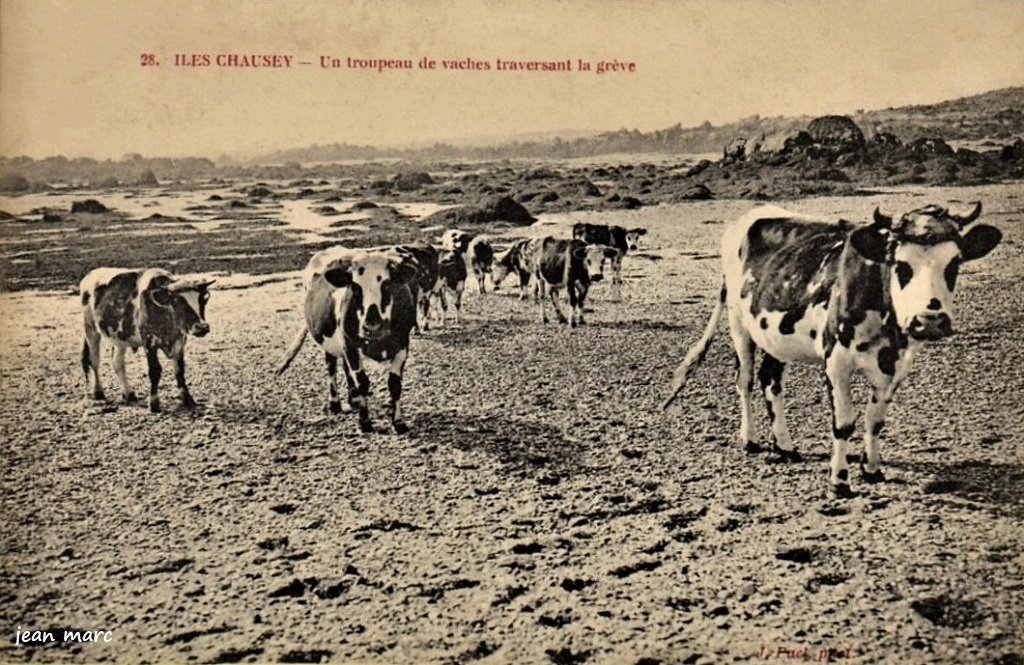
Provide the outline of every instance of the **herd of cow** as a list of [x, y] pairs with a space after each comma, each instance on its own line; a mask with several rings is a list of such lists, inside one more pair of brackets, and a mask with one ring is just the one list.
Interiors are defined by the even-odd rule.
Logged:
[[[888, 406], [921, 344], [953, 334], [953, 294], [960, 264], [987, 255], [1002, 239], [997, 228], [981, 224], [964, 231], [981, 213], [981, 203], [962, 216], [934, 204], [908, 212], [895, 221], [876, 209], [873, 222], [863, 225], [806, 218], [774, 206], [757, 207], [726, 229], [721, 247], [723, 277], [720, 296], [704, 332], [676, 371], [665, 409], [679, 395], [693, 367], [703, 359], [725, 310], [736, 354], [741, 414], [740, 438], [751, 455], [764, 449], [754, 441], [751, 419], [755, 348], [764, 352], [757, 376], [766, 401], [773, 437], [772, 452], [783, 461], [799, 461], [784, 419], [783, 372], [788, 361], [824, 363], [832, 413], [833, 452], [830, 463], [830, 486], [836, 497], [850, 497], [848, 461], [860, 458], [864, 482], [883, 482], [878, 443]], [[606, 261], [610, 262], [613, 288], [620, 290], [622, 257], [635, 248], [645, 230], [577, 223], [571, 238], [543, 237], [521, 240], [497, 255], [486, 238], [451, 229], [443, 235], [440, 250], [426, 243], [366, 249], [333, 247], [314, 254], [303, 273], [305, 323], [290, 346], [277, 374], [287, 369], [309, 334], [323, 350], [329, 375], [329, 412], [357, 411], [361, 431], [373, 431], [368, 405], [369, 381], [363, 365], [368, 358], [388, 367], [389, 415], [396, 434], [409, 431], [401, 412], [402, 377], [412, 331], [428, 329], [432, 301], [439, 305], [444, 322], [451, 296], [457, 318], [468, 274], [473, 273], [482, 294], [488, 272], [496, 290], [511, 272], [518, 274], [521, 300], [532, 284], [543, 322], [548, 322], [545, 300], [550, 299], [560, 323], [583, 324], [583, 307], [590, 284], [602, 279]], [[184, 344], [188, 335], [200, 337], [210, 332], [204, 316], [211, 281], [184, 280], [160, 269], [136, 270], [97, 268], [80, 283], [85, 329], [82, 362], [94, 399], [105, 399], [99, 373], [101, 338], [114, 344], [113, 364], [127, 402], [138, 400], [125, 374], [124, 351], [144, 347], [149, 367], [149, 409], [159, 412], [160, 350], [175, 363], [175, 374], [183, 405], [194, 407], [185, 378]], [[865, 415], [864, 456], [848, 455], [856, 420], [849, 385], [855, 371], [865, 375], [873, 391]], [[343, 403], [337, 377], [339, 358], [346, 381], [346, 398]], [[566, 291], [571, 316], [565, 317], [559, 303], [561, 290]]]

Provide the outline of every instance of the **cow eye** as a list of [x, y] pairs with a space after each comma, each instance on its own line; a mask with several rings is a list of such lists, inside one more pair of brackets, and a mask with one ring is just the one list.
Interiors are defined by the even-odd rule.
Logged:
[[945, 269], [944, 273], [944, 277], [948, 287], [949, 291], [953, 292], [957, 280], [960, 262], [959, 259], [953, 259]]
[[896, 274], [901, 288], [905, 288], [913, 276], [913, 269], [908, 263], [901, 261], [896, 263], [895, 268]]
[[358, 273], [361, 277], [365, 272], [365, 267], [359, 267], [357, 270]]

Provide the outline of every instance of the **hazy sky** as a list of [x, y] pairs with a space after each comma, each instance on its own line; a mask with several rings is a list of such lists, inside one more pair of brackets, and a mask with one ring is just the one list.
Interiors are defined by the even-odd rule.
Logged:
[[[1012, 0], [774, 1], [478, 0], [313, 2], [0, 0], [0, 155], [117, 157], [133, 151], [149, 156], [251, 154], [274, 149], [340, 142], [381, 145], [562, 130], [658, 129], [676, 124], [722, 123], [757, 113], [763, 116], [834, 113], [942, 100], [1024, 83], [1024, 3]], [[635, 73], [494, 71], [497, 60], [616, 60], [636, 63]], [[319, 56], [438, 60], [437, 70], [377, 71], [319, 68]], [[292, 55], [291, 68], [267, 69], [217, 67], [218, 54]], [[469, 58], [490, 62], [491, 71], [443, 71], [440, 60]], [[174, 53], [209, 55], [212, 67], [174, 67]], [[143, 53], [155, 54], [159, 66], [140, 66]]]

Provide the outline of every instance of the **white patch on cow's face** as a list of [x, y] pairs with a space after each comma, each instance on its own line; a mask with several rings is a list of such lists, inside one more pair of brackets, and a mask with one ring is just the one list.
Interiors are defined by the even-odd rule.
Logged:
[[587, 246], [585, 261], [585, 266], [590, 279], [594, 283], [602, 280], [607, 248], [604, 246], [596, 245], [598, 246]]
[[201, 338], [209, 332], [209, 325], [205, 322], [204, 317], [205, 304], [209, 297], [208, 291], [189, 290], [183, 291], [178, 294], [183, 298], [195, 317], [195, 321], [191, 323], [188, 333]]
[[361, 335], [368, 338], [374, 338], [386, 334], [391, 317], [394, 300], [394, 295], [390, 269], [391, 261], [387, 256], [379, 254], [364, 254], [352, 261], [351, 268], [352, 284], [358, 288], [361, 294], [361, 302], [357, 313], [359, 321]]
[[[891, 270], [890, 292], [898, 326], [916, 339], [936, 339], [952, 334], [954, 313], [952, 291], [952, 285], [960, 258], [959, 248], [955, 242], [948, 241], [932, 245], [900, 243], [895, 250]], [[951, 271], [954, 277], [949, 281], [947, 271]]]
[[643, 234], [638, 231], [629, 231], [626, 235], [626, 240], [627, 246], [629, 251], [637, 251], [639, 248], [639, 244], [640, 238]]
[[491, 275], [494, 288], [497, 290], [501, 283], [508, 275], [510, 271], [510, 267], [499, 262], [495, 262], [492, 267], [491, 271]]

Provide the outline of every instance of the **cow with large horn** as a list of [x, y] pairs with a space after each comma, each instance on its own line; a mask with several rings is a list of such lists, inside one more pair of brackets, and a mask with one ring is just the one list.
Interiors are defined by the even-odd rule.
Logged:
[[791, 441], [784, 416], [783, 371], [789, 361], [824, 363], [832, 414], [833, 447], [830, 465], [830, 484], [835, 496], [851, 497], [847, 455], [856, 420], [850, 386], [852, 374], [862, 372], [872, 388], [871, 398], [866, 410], [862, 478], [867, 483], [883, 482], [879, 444], [887, 410], [897, 388], [907, 375], [916, 352], [923, 344], [954, 334], [953, 293], [961, 264], [984, 257], [1000, 242], [1001, 232], [993, 226], [978, 225], [964, 231], [981, 213], [980, 202], [966, 215], [958, 215], [934, 204], [908, 212], [895, 221], [876, 209], [873, 223], [864, 226], [801, 217], [775, 206], [758, 207], [738, 220], [725, 233], [722, 241], [723, 279], [720, 296], [702, 337], [690, 350], [676, 372], [666, 407], [678, 396], [692, 368], [703, 359], [724, 310], [728, 310], [729, 327], [738, 361], [737, 387], [741, 406], [740, 438], [751, 454], [763, 450], [754, 440], [751, 419], [751, 395], [754, 385], [754, 349], [761, 348], [765, 354], [757, 376], [766, 401], [774, 440], [773, 449], [784, 461], [800, 459]]
[[81, 361], [87, 379], [92, 378], [91, 393], [97, 401], [105, 398], [99, 372], [101, 342], [104, 337], [114, 345], [113, 365], [123, 390], [124, 401], [129, 404], [138, 400], [128, 380], [125, 368], [125, 351], [145, 348], [150, 380], [149, 407], [154, 413], [160, 410], [158, 388], [162, 373], [158, 350], [175, 362], [175, 375], [182, 403], [187, 409], [197, 406], [186, 384], [184, 352], [187, 336], [204, 337], [211, 328], [205, 320], [205, 308], [210, 296], [209, 289], [214, 280], [181, 279], [162, 269], [132, 270], [100, 267], [87, 274], [80, 283], [80, 294], [84, 317], [84, 340]]

